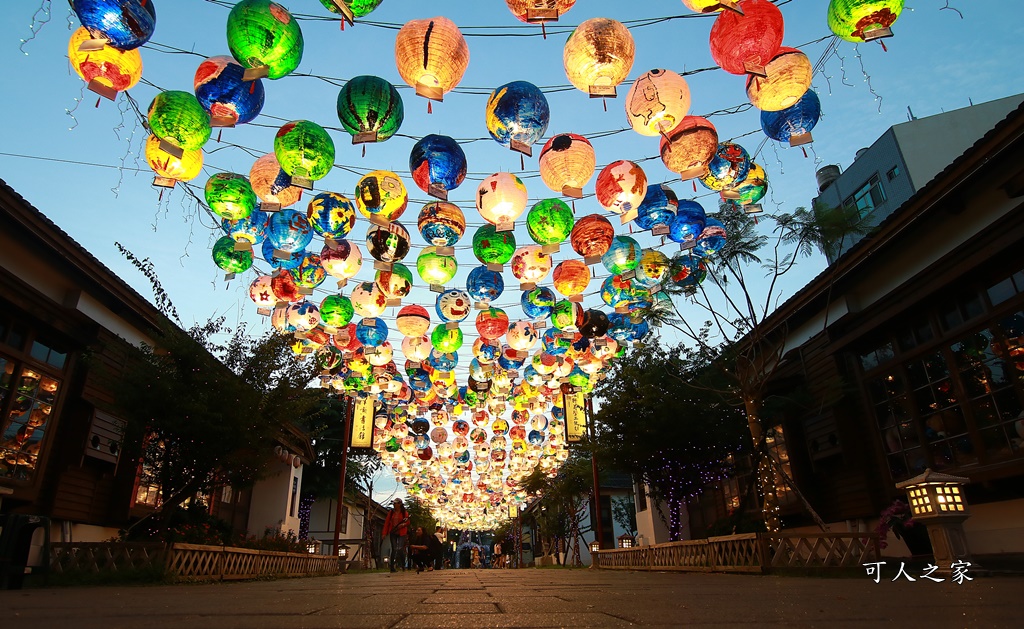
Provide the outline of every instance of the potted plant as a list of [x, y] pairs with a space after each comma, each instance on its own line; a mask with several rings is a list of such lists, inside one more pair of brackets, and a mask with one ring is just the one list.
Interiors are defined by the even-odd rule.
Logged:
[[881, 512], [879, 524], [876, 528], [881, 548], [886, 548], [888, 533], [892, 532], [896, 538], [904, 541], [913, 556], [929, 555], [932, 551], [926, 527], [915, 522], [908, 504], [901, 499], [897, 499]]

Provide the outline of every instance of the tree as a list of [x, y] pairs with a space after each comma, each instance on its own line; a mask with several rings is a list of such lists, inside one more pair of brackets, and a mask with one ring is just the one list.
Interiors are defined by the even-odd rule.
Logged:
[[623, 530], [628, 531], [631, 536], [635, 537], [637, 533], [636, 511], [635, 502], [631, 496], [620, 498], [612, 498], [611, 502], [612, 516], [614, 520]]
[[581, 566], [579, 543], [585, 530], [580, 527], [592, 490], [592, 473], [590, 459], [583, 451], [578, 450], [571, 453], [568, 459], [552, 478], [540, 470], [536, 470], [522, 482], [523, 489], [533, 494], [540, 494], [538, 505], [532, 509], [538, 527], [543, 555], [554, 553], [557, 558], [563, 542], [567, 542], [564, 550], [570, 555], [573, 566]]
[[421, 501], [414, 497], [410, 497], [405, 500], [405, 505], [410, 517], [409, 527], [411, 534], [416, 528], [423, 527], [424, 531], [430, 534], [434, 532], [437, 522], [427, 506]]

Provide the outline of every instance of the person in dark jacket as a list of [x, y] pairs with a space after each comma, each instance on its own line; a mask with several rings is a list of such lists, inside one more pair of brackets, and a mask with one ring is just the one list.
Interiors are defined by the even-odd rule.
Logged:
[[411, 538], [409, 546], [412, 560], [417, 569], [417, 573], [422, 572], [432, 561], [432, 557], [429, 548], [429, 538], [434, 537], [427, 535], [423, 527], [418, 527]]
[[428, 537], [428, 547], [433, 563], [432, 570], [441, 570], [443, 563], [443, 531], [441, 527], [437, 526], [434, 534]]

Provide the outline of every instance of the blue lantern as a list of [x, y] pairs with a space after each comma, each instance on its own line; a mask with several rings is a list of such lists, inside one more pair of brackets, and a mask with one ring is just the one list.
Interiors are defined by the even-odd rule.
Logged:
[[669, 225], [676, 213], [676, 209], [679, 203], [676, 194], [666, 184], [649, 186], [643, 201], [638, 208], [638, 213], [635, 221], [641, 229], [649, 230], [658, 225]]
[[71, 6], [82, 24], [95, 39], [107, 39], [111, 47], [121, 50], [130, 50], [140, 47], [148, 41], [155, 30], [156, 18], [153, 0], [72, 0]]
[[473, 269], [470, 273], [467, 280], [467, 291], [473, 300], [487, 303], [498, 299], [504, 290], [504, 282], [501, 273], [489, 270], [486, 266], [480, 266]]
[[490, 95], [486, 108], [486, 125], [491, 136], [501, 145], [509, 147], [513, 140], [528, 145], [532, 145], [541, 139], [546, 131], [550, 117], [550, 109], [546, 98], [538, 87], [526, 81], [515, 81], [496, 88]]
[[458, 363], [458, 356], [457, 352], [452, 352], [447, 354], [438, 352], [436, 349], [432, 349], [427, 361], [429, 365], [438, 371], [445, 372], [450, 372], [454, 370]]
[[498, 359], [498, 365], [503, 369], [507, 371], [519, 370], [525, 362], [525, 358], [519, 358], [517, 350], [513, 350], [509, 346], [504, 345]]
[[247, 240], [252, 244], [258, 244], [264, 240], [266, 233], [268, 221], [268, 215], [258, 208], [253, 210], [249, 216], [245, 218], [237, 220], [222, 219], [221, 226], [223, 231], [237, 241]]
[[704, 258], [708, 258], [718, 253], [725, 245], [727, 241], [727, 233], [724, 224], [718, 220], [713, 218], [708, 218], [705, 227], [698, 238], [692, 254]]
[[541, 286], [527, 291], [524, 291], [521, 298], [521, 304], [523, 311], [527, 318], [532, 319], [541, 319], [546, 318], [550, 315], [556, 301], [556, 296], [551, 288]]
[[553, 328], [548, 328], [541, 337], [545, 352], [553, 356], [558, 356], [563, 355], [567, 352], [571, 345], [571, 341], [563, 337], [560, 331]]
[[356, 218], [356, 209], [354, 204], [344, 196], [333, 192], [324, 192], [313, 197], [309, 204], [307, 212], [307, 218], [315, 232], [325, 238], [329, 238], [336, 241], [344, 239], [351, 231], [355, 224]]
[[707, 188], [716, 191], [722, 191], [734, 187], [745, 180], [751, 167], [751, 162], [748, 152], [740, 145], [730, 142], [723, 142], [718, 145], [715, 155], [709, 163], [707, 173], [698, 180]]
[[435, 306], [436, 311], [442, 322], [461, 322], [467, 318], [472, 308], [472, 302], [468, 293], [465, 291], [457, 289], [450, 289], [438, 295]]
[[414, 145], [410, 154], [410, 170], [415, 183], [424, 192], [431, 192], [432, 185], [446, 192], [456, 189], [465, 179], [467, 171], [467, 163], [466, 156], [462, 148], [452, 137], [432, 134], [424, 137]]
[[614, 275], [622, 274], [634, 269], [640, 264], [641, 248], [636, 240], [628, 236], [616, 236], [608, 250], [602, 258], [602, 263], [609, 272]]
[[673, 241], [680, 243], [695, 239], [701, 235], [706, 223], [706, 216], [705, 211], [699, 203], [691, 200], [683, 200], [679, 202], [677, 213], [670, 224], [669, 238]]
[[194, 80], [195, 95], [202, 106], [212, 117], [230, 121], [231, 125], [244, 124], [250, 122], [260, 114], [265, 100], [265, 91], [261, 80], [243, 81], [245, 68], [229, 56], [216, 56], [203, 61], [198, 67]]
[[303, 250], [313, 239], [313, 230], [305, 215], [295, 210], [286, 209], [272, 214], [268, 222], [266, 240], [275, 248], [281, 251], [293, 252]]
[[374, 347], [379, 347], [388, 337], [389, 331], [388, 327], [382, 319], [378, 317], [372, 319], [373, 325], [367, 324], [367, 319], [362, 319], [356, 326], [356, 339], [365, 346]]
[[607, 335], [619, 342], [627, 342], [633, 339], [633, 334], [634, 326], [628, 314], [613, 313], [608, 315], [609, 321], [609, 327]]
[[695, 255], [687, 254], [681, 254], [673, 259], [673, 271], [672, 280], [676, 286], [683, 288], [694, 288], [705, 280], [707, 275], [707, 270], [702, 258]]
[[813, 90], [808, 89], [804, 96], [794, 105], [784, 110], [771, 112], [767, 111], [761, 111], [761, 125], [764, 132], [768, 137], [779, 142], [789, 142], [793, 147], [812, 142], [811, 132], [820, 119], [821, 109], [819, 97]]
[[288, 252], [288, 258], [282, 259], [275, 256], [275, 247], [268, 238], [263, 241], [261, 252], [264, 260], [270, 264], [274, 269], [289, 270], [299, 267], [306, 255], [304, 250]]

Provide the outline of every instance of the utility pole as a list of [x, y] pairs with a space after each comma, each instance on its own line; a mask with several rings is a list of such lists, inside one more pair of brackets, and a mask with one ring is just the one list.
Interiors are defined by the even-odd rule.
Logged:
[[333, 541], [333, 553], [338, 557], [340, 550], [340, 538], [342, 523], [345, 486], [347, 466], [347, 457], [350, 438], [351, 426], [354, 414], [354, 398], [345, 396], [346, 407], [344, 417], [343, 436], [341, 448], [341, 458], [339, 482], [337, 501], [338, 502], [335, 521]]
[[[601, 499], [599, 473], [596, 455], [592, 449], [591, 457], [592, 461], [593, 483], [592, 502], [595, 516], [594, 519], [598, 549], [601, 549], [603, 540], [603, 527], [601, 507]], [[595, 442], [595, 432], [593, 422], [593, 403], [591, 397], [585, 398], [585, 410], [588, 430], [591, 440], [592, 448]]]

